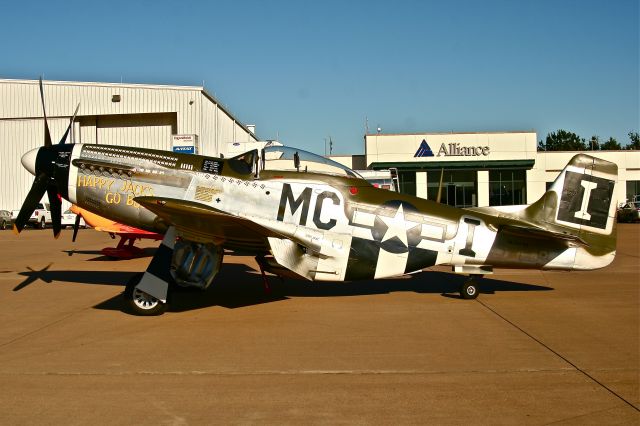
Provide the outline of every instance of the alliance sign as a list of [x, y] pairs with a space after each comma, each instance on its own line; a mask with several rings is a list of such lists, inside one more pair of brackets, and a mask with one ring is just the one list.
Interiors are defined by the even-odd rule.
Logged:
[[490, 146], [460, 146], [460, 143], [442, 143], [436, 155], [435, 155], [425, 139], [423, 139], [418, 149], [414, 155], [414, 157], [431, 157], [436, 156], [438, 157], [443, 156], [447, 157], [456, 156], [488, 156], [490, 153]]

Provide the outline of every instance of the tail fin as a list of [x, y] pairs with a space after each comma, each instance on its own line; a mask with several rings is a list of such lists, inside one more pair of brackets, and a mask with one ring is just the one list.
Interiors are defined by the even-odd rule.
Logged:
[[[617, 164], [584, 154], [578, 154], [573, 157], [541, 199], [525, 209], [524, 216], [533, 223], [554, 231], [577, 236], [586, 243], [585, 250], [590, 258], [608, 255], [612, 258], [605, 264], [609, 264], [615, 254], [616, 238], [615, 215], [616, 211], [615, 188], [617, 181]], [[586, 270], [607, 265], [583, 265]], [[576, 258], [576, 269], [582, 269], [578, 258]]]

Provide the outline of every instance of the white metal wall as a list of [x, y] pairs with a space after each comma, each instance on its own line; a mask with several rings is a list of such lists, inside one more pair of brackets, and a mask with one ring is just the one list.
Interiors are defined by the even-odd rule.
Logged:
[[[201, 154], [216, 156], [231, 142], [245, 142], [258, 140], [223, 107], [200, 87], [137, 85], [102, 83], [44, 82], [47, 113], [53, 142], [58, 143], [78, 103], [80, 107], [74, 133], [76, 142], [124, 145], [171, 150], [171, 133], [198, 134]], [[22, 168], [20, 161], [22, 154], [29, 150], [42, 145], [44, 140], [42, 108], [37, 80], [0, 80], [0, 209], [19, 209], [33, 181], [33, 177]], [[120, 96], [120, 102], [112, 102], [114, 94]]]
[[203, 94], [201, 98], [201, 134], [202, 136], [200, 140], [201, 152], [207, 155], [218, 155], [221, 153], [226, 155], [226, 148], [230, 142], [257, 142], [258, 140], [253, 134], [249, 132], [241, 125], [229, 114], [209, 97]]
[[117, 116], [107, 116], [91, 117], [80, 120], [80, 134], [74, 139], [80, 143], [94, 143], [114, 145], [123, 145], [146, 148], [167, 150], [171, 150], [171, 135], [177, 133], [176, 114], [144, 114]]
[[205, 96], [201, 96], [198, 101], [199, 101], [201, 113], [201, 136], [199, 140], [201, 153], [214, 153], [219, 154], [221, 151], [216, 130], [219, 122], [218, 117], [218, 105], [209, 101]]

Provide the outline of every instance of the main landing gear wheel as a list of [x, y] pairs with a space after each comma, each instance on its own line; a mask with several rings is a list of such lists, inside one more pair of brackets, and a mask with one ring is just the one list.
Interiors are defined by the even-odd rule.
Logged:
[[166, 311], [168, 304], [163, 302], [148, 294], [136, 288], [144, 273], [139, 273], [130, 279], [126, 285], [124, 295], [127, 306], [132, 313], [142, 316], [153, 316], [160, 315]]
[[476, 299], [478, 295], [479, 291], [477, 281], [473, 278], [468, 278], [462, 285], [460, 291], [461, 298], [466, 299]]

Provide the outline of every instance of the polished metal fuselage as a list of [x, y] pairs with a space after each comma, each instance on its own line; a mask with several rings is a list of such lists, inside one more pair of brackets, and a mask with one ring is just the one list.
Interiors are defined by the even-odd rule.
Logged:
[[[507, 229], [514, 224], [542, 227], [531, 214], [532, 208], [507, 213], [485, 209], [459, 209], [411, 196], [372, 187], [362, 179], [292, 171], [260, 170], [242, 161], [127, 147], [77, 144], [73, 149], [68, 181], [68, 197], [71, 202], [100, 215], [145, 230], [162, 233], [170, 226], [175, 226], [181, 236], [186, 239], [259, 254], [271, 253], [278, 263], [302, 277], [312, 280], [337, 281], [388, 277], [417, 271], [433, 265], [445, 264], [454, 266], [565, 269], [591, 269], [609, 264], [615, 251], [610, 245], [611, 226], [608, 221], [599, 239], [588, 233], [586, 245], [529, 236], [525, 238]], [[546, 228], [580, 239], [582, 227], [565, 226], [551, 219]], [[177, 207], [165, 215], [162, 209], [167, 200], [179, 202]], [[553, 201], [550, 197], [539, 209], [542, 217]]]

